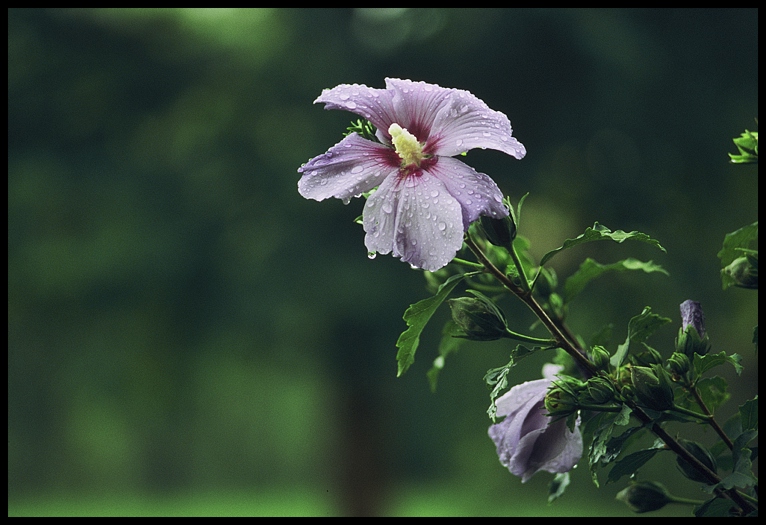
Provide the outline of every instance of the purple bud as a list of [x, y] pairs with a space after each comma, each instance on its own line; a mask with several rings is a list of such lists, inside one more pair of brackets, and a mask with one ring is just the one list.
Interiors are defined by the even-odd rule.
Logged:
[[682, 321], [682, 331], [685, 331], [688, 326], [693, 326], [702, 339], [705, 335], [705, 318], [700, 303], [692, 300], [685, 300], [680, 306], [680, 310]]

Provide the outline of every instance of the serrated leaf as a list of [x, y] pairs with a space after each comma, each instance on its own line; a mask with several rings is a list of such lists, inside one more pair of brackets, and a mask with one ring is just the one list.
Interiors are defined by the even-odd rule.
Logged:
[[741, 364], [741, 357], [737, 354], [727, 355], [723, 351], [717, 354], [709, 354], [702, 356], [694, 353], [693, 364], [696, 376], [700, 376], [709, 370], [715, 367], [728, 362], [734, 366], [735, 370], [738, 375], [741, 375], [743, 368]]
[[669, 275], [666, 270], [652, 261], [644, 262], [633, 258], [629, 258], [610, 264], [603, 265], [591, 258], [587, 258], [580, 266], [578, 270], [566, 280], [563, 291], [564, 303], [568, 303], [579, 293], [585, 288], [588, 283], [605, 273], [610, 272], [634, 271], [640, 270], [646, 273], [660, 272]]
[[545, 347], [536, 346], [531, 348], [526, 347], [522, 345], [518, 345], [511, 353], [510, 359], [509, 363], [502, 367], [491, 369], [484, 375], [484, 380], [492, 389], [490, 393], [491, 403], [487, 411], [490, 418], [494, 423], [496, 415], [496, 407], [495, 402], [496, 398], [500, 396], [501, 392], [507, 388], [508, 384], [507, 376], [513, 366], [520, 360]]
[[742, 429], [746, 431], [749, 430], [758, 430], [758, 396], [756, 395], [753, 400], [749, 400], [739, 407], [739, 413], [741, 417], [741, 421]]
[[[718, 252], [717, 256], [720, 260], [722, 270], [729, 265], [736, 259], [744, 255], [742, 249], [748, 249], [752, 243], [757, 242], [758, 236], [758, 221], [725, 235], [722, 249]], [[733, 278], [725, 272], [721, 272], [723, 289], [725, 289], [736, 284]]]
[[403, 316], [408, 327], [399, 337], [396, 344], [398, 351], [396, 356], [398, 365], [397, 377], [401, 376], [414, 362], [414, 356], [418, 346], [421, 333], [436, 310], [466, 274], [458, 274], [450, 277], [441, 285], [434, 296], [420, 301], [408, 307]]
[[585, 232], [574, 239], [567, 239], [562, 246], [549, 252], [544, 255], [540, 262], [541, 266], [547, 262], [555, 255], [561, 251], [584, 243], [603, 240], [610, 240], [621, 243], [627, 240], [633, 240], [650, 244], [665, 252], [665, 248], [661, 246], [659, 242], [645, 234], [637, 231], [627, 232], [620, 230], [613, 231], [597, 222], [595, 222], [593, 227], [586, 228]]
[[617, 368], [623, 364], [628, 354], [630, 343], [642, 343], [653, 333], [662, 326], [671, 322], [671, 319], [657, 315], [652, 313], [650, 307], [645, 307], [640, 315], [635, 316], [629, 321], [628, 330], [628, 334], [624, 343], [618, 346], [617, 350], [610, 360], [611, 365]]

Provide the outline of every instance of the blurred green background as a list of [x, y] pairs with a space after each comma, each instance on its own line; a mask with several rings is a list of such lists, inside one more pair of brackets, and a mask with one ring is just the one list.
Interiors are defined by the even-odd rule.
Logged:
[[[487, 432], [485, 371], [508, 362], [509, 344], [468, 344], [449, 360], [433, 395], [424, 376], [434, 358], [445, 307], [425, 332], [414, 367], [396, 379], [395, 345], [407, 305], [428, 296], [422, 274], [388, 255], [368, 260], [358, 217], [363, 201], [306, 201], [297, 194], [298, 166], [337, 142], [353, 116], [311, 105], [322, 89], [349, 82], [383, 88], [386, 75], [467, 89], [509, 118], [528, 154], [522, 162], [493, 151], [473, 151], [466, 161], [493, 178], [514, 203], [527, 192], [520, 232], [531, 240], [537, 258], [597, 221], [613, 229], [644, 231], [664, 244], [667, 254], [641, 244], [596, 243], [561, 254], [551, 264], [563, 278], [588, 255], [605, 264], [630, 256], [659, 262], [672, 276], [612, 274], [591, 285], [571, 306], [571, 326], [586, 337], [605, 323], [614, 323], [615, 343], [624, 340], [628, 320], [645, 306], [675, 321], [649, 341], [668, 356], [679, 324], [678, 305], [687, 298], [701, 301], [715, 350], [742, 353], [747, 368], [742, 377], [722, 371], [735, 388], [720, 414], [725, 418], [758, 389], [751, 332], [757, 318], [757, 294], [739, 289], [721, 290], [717, 254], [725, 234], [757, 219], [757, 168], [728, 165], [733, 136], [757, 127], [757, 9], [532, 10], [362, 8], [354, 9], [259, 9], [9, 10], [9, 54], [9, 514], [190, 515], [632, 515], [614, 496], [626, 481], [596, 490], [583, 463], [566, 495], [549, 507], [544, 494], [551, 477], [543, 472], [524, 485], [500, 465]], [[701, 493], [665, 461], [656, 459], [640, 473], [659, 478], [683, 497]], [[518, 366], [513, 382], [537, 378], [547, 356], [533, 356]], [[519, 305], [506, 304], [512, 327], [523, 330], [533, 321]], [[653, 515], [688, 515], [688, 508], [667, 508]]]

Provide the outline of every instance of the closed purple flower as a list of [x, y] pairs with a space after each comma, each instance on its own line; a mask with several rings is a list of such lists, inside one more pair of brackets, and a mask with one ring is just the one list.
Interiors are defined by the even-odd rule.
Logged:
[[360, 115], [376, 127], [377, 143], [353, 132], [326, 152], [312, 159], [297, 171], [303, 174], [297, 186], [302, 196], [320, 201], [332, 197], [339, 198], [345, 203], [377, 187], [369, 197], [363, 211], [365, 243], [369, 253], [390, 253], [415, 267], [433, 271], [447, 265], [462, 246], [464, 232], [481, 214], [499, 219], [509, 214], [502, 202], [502, 193], [492, 179], [452, 157], [475, 148], [500, 150], [521, 160], [527, 151], [513, 136], [509, 120], [503, 113], [492, 110], [482, 101], [467, 91], [443, 88], [433, 84], [386, 78], [386, 89], [376, 89], [361, 85], [341, 85], [323, 92], [314, 102], [324, 103], [326, 109], [343, 109]]
[[543, 470], [552, 473], [566, 473], [575, 466], [582, 456], [583, 444], [578, 421], [574, 432], [570, 431], [566, 423], [566, 419], [560, 419], [554, 422], [546, 414], [544, 403], [546, 393], [553, 380], [552, 376], [544, 379], [526, 382], [515, 386], [496, 401], [497, 415], [506, 417], [500, 423], [490, 426], [488, 433], [495, 444], [501, 464], [509, 469], [511, 473], [522, 478], [522, 483], [527, 481], [536, 473]]
[[685, 331], [688, 326], [693, 326], [702, 339], [705, 335], [705, 320], [704, 313], [699, 302], [691, 300], [687, 300], [680, 304], [680, 311], [682, 319], [682, 331]]

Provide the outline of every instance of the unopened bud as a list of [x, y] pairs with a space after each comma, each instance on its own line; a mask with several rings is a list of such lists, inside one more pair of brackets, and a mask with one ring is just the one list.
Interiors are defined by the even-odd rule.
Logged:
[[599, 370], [608, 371], [610, 366], [610, 359], [611, 357], [608, 351], [602, 346], [594, 346], [591, 350], [591, 360], [596, 368]]
[[517, 228], [510, 214], [508, 216], [498, 219], [483, 215], [480, 218], [480, 224], [489, 242], [494, 245], [506, 248], [510, 248], [512, 242], [515, 238], [517, 233]]
[[635, 513], [642, 513], [661, 509], [673, 500], [663, 485], [657, 482], [647, 481], [643, 481], [632, 484], [617, 494], [616, 499], [622, 501]]
[[476, 297], [465, 297], [449, 300], [453, 320], [464, 333], [464, 337], [470, 340], [481, 341], [490, 341], [507, 337], [508, 331], [504, 315], [491, 300], [478, 292], [472, 291]]
[[754, 289], [758, 289], [758, 272], [757, 257], [744, 256], [736, 259], [721, 270], [733, 280], [735, 285], [743, 288]]
[[580, 393], [584, 387], [583, 382], [571, 377], [566, 376], [555, 381], [546, 394], [544, 405], [550, 416], [565, 416], [573, 413], [579, 410], [579, 401]]
[[589, 379], [585, 384], [585, 395], [581, 397], [583, 403], [600, 405], [608, 403], [613, 399], [615, 393], [612, 384], [606, 379], [602, 377], [594, 377]]
[[676, 343], [676, 351], [684, 354], [692, 360], [694, 354], [705, 355], [710, 351], [711, 347], [708, 336], [705, 329], [705, 318], [699, 302], [688, 300], [680, 305], [682, 324]]
[[635, 366], [631, 368], [631, 379], [636, 397], [645, 406], [650, 409], [662, 411], [671, 409], [674, 405], [674, 394], [672, 385], [666, 371], [658, 365], [652, 365], [652, 367], [647, 367]]
[[667, 366], [671, 373], [680, 377], [685, 377], [692, 367], [689, 358], [684, 353], [674, 352], [667, 361]]

